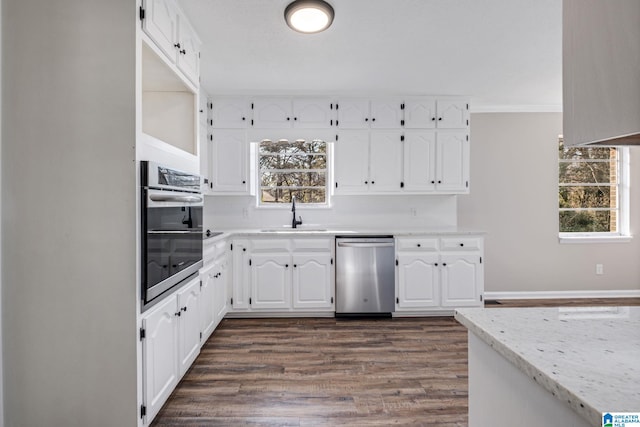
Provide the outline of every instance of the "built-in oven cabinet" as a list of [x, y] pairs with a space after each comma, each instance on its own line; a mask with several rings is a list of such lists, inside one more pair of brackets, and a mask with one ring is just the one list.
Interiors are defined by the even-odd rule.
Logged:
[[402, 237], [396, 238], [396, 300], [395, 315], [407, 314], [411, 315], [448, 313], [458, 307], [483, 306], [484, 278], [483, 249], [483, 236], [452, 236], [422, 236]]
[[142, 318], [140, 334], [142, 341], [144, 390], [145, 424], [149, 424], [153, 419], [187, 370], [200, 352], [200, 321], [199, 312], [200, 282], [199, 278], [195, 278], [176, 292], [167, 297], [151, 309], [143, 314]]
[[233, 294], [232, 315], [258, 313], [282, 314], [287, 313], [332, 313], [334, 309], [335, 290], [334, 281], [334, 239], [313, 237], [305, 238], [264, 238], [233, 240]]

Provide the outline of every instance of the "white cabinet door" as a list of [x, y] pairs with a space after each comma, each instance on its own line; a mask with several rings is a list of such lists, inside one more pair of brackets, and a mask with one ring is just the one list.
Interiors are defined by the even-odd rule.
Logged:
[[449, 307], [477, 306], [481, 304], [481, 297], [483, 285], [483, 267], [480, 259], [480, 255], [474, 254], [462, 254], [460, 255], [441, 255], [442, 271], [442, 306]]
[[254, 128], [288, 128], [292, 127], [293, 119], [291, 98], [256, 98], [253, 103], [253, 124]]
[[228, 298], [227, 294], [229, 275], [227, 271], [227, 265], [226, 260], [220, 262], [217, 276], [214, 281], [214, 306], [215, 326], [217, 326], [227, 313], [228, 307]]
[[436, 127], [436, 100], [433, 98], [427, 98], [423, 99], [406, 101], [404, 111], [405, 128], [410, 129], [431, 129]]
[[200, 319], [200, 329], [202, 333], [202, 342], [206, 341], [214, 330], [216, 325], [215, 321], [214, 302], [215, 275], [217, 274], [217, 265], [214, 264], [201, 271], [200, 276], [201, 285], [200, 289], [199, 304], [198, 310]]
[[401, 131], [380, 131], [371, 133], [370, 145], [369, 186], [370, 191], [378, 193], [386, 193], [399, 192], [401, 189], [402, 175], [402, 162], [403, 164]]
[[405, 254], [401, 253], [397, 255], [398, 263], [398, 292], [397, 309], [418, 309], [436, 307], [440, 306], [440, 274], [438, 266], [439, 258], [438, 254], [410, 253]]
[[372, 100], [370, 107], [370, 118], [369, 122], [372, 129], [396, 129], [400, 128], [403, 117], [401, 106], [402, 102], [396, 99], [392, 99], [388, 100]]
[[405, 132], [404, 151], [404, 167], [403, 172], [404, 178], [405, 190], [410, 191], [435, 191], [435, 174], [436, 135], [434, 131], [420, 131], [414, 130]]
[[343, 99], [338, 102], [337, 116], [338, 118], [338, 127], [342, 129], [364, 129], [369, 128], [369, 100], [365, 99]]
[[249, 240], [234, 240], [232, 244], [232, 267], [233, 271], [232, 278], [233, 282], [232, 291], [232, 309], [235, 310], [249, 309], [250, 288], [249, 277], [250, 277], [249, 254]]
[[213, 140], [210, 145], [211, 156], [210, 179], [210, 188], [212, 192], [243, 194], [247, 194], [249, 190], [248, 167], [248, 144], [246, 140], [246, 133], [242, 130], [216, 130], [213, 131]]
[[463, 129], [468, 127], [469, 112], [468, 107], [468, 102], [457, 100], [437, 100], [437, 127], [440, 129]]
[[200, 286], [199, 279], [196, 279], [177, 292], [177, 296], [179, 319], [179, 342], [178, 346], [179, 354], [179, 374], [181, 378], [184, 375], [199, 353], [200, 349], [200, 319], [198, 311], [198, 303]]
[[211, 118], [213, 127], [217, 129], [226, 128], [224, 129], [242, 128], [246, 128], [250, 122], [251, 112], [249, 102], [243, 98], [214, 98], [212, 101], [212, 113]]
[[177, 54], [176, 65], [194, 85], [199, 86], [200, 58], [201, 43], [185, 16], [179, 13], [178, 18]]
[[307, 128], [324, 129], [329, 128], [333, 125], [332, 105], [331, 101], [327, 99], [305, 98], [293, 98], [293, 126], [296, 128]]
[[178, 22], [177, 11], [173, 0], [145, 0], [145, 18], [143, 21], [143, 30], [169, 58], [173, 62], [175, 62], [176, 54], [177, 34], [177, 28]]
[[251, 309], [282, 309], [291, 307], [291, 258], [289, 254], [285, 254], [268, 253], [266, 254], [252, 254], [251, 259]]
[[437, 145], [436, 150], [437, 154], [436, 173], [436, 187], [438, 191], [447, 192], [467, 192], [469, 179], [469, 147], [468, 134], [465, 132], [438, 132], [437, 137]]
[[333, 307], [332, 273], [331, 254], [294, 254], [292, 258], [293, 266], [293, 307], [302, 309], [309, 308], [325, 309]]
[[361, 131], [349, 130], [340, 132], [339, 138], [334, 147], [335, 155], [334, 166], [335, 164], [335, 190], [336, 194], [362, 193], [368, 191], [369, 171], [369, 131]]
[[142, 326], [145, 331], [145, 338], [143, 342], [144, 382], [144, 391], [147, 421], [153, 419], [167, 399], [179, 381], [178, 370], [178, 331], [177, 298], [174, 294], [152, 309], [149, 313], [145, 313], [142, 322]]

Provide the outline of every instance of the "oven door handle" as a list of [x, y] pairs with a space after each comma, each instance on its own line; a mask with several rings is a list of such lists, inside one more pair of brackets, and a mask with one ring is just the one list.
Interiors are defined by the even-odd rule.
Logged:
[[199, 195], [177, 195], [169, 194], [149, 193], [149, 200], [156, 202], [168, 202], [191, 203], [203, 203], [203, 197]]
[[188, 234], [198, 234], [202, 235], [203, 234], [202, 230], [197, 231], [187, 230], [149, 230], [148, 229], [147, 234], [181, 234], [179, 235]]

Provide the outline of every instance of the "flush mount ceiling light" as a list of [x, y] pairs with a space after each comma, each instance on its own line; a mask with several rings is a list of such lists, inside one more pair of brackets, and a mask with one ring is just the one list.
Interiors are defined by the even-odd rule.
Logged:
[[303, 33], [315, 33], [320, 32], [328, 28], [332, 23], [334, 16], [334, 11], [331, 5], [322, 0], [296, 0], [288, 5], [284, 13], [285, 19], [289, 27], [296, 31]]

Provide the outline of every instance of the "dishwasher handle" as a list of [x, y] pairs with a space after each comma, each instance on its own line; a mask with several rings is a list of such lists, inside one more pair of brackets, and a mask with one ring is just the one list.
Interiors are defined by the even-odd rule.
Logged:
[[361, 242], [363, 243], [355, 242], [339, 242], [336, 244], [340, 247], [344, 247], [365, 248], [370, 248], [389, 247], [393, 247], [394, 243], [393, 242], [383, 243], [379, 243], [371, 242], [367, 243]]

